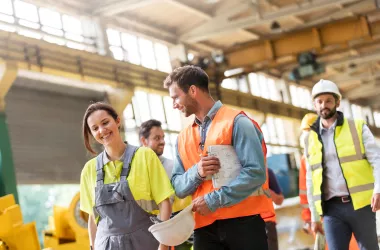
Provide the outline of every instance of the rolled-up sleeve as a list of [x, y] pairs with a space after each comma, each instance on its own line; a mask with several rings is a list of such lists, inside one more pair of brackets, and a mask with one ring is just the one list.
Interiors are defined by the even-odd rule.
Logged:
[[204, 180], [199, 176], [197, 169], [197, 164], [193, 165], [189, 170], [185, 171], [182, 161], [179, 155], [178, 146], [178, 141], [177, 139], [176, 148], [176, 152], [171, 180], [172, 185], [175, 191], [177, 197], [184, 198], [194, 193], [198, 187]]
[[373, 168], [373, 173], [375, 181], [374, 186], [374, 193], [380, 193], [380, 150], [378, 146], [376, 144], [375, 139], [373, 135], [367, 125], [363, 125], [362, 133], [363, 143], [364, 144], [366, 157], [369, 162]]
[[233, 138], [233, 146], [242, 166], [242, 170], [236, 179], [231, 182], [228, 186], [223, 186], [219, 189], [205, 195], [205, 200], [210, 210], [213, 211], [221, 207], [227, 207], [238, 203], [245, 199], [264, 184], [266, 179], [266, 171], [264, 163], [264, 156], [261, 143], [263, 137], [261, 132], [255, 127], [250, 119], [243, 115], [239, 115], [234, 119]]

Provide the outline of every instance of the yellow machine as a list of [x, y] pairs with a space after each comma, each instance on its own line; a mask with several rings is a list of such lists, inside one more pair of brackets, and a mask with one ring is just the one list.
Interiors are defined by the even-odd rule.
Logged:
[[0, 198], [0, 250], [41, 250], [36, 229], [35, 222], [24, 224], [20, 206], [16, 203], [13, 195], [7, 195]]
[[45, 250], [85, 250], [89, 249], [89, 241], [87, 227], [88, 215], [80, 210], [79, 205], [80, 205], [79, 200], [79, 191], [74, 197], [70, 204], [69, 208], [54, 206], [53, 211], [53, 217], [49, 219], [49, 227], [50, 229], [44, 232], [44, 242]]

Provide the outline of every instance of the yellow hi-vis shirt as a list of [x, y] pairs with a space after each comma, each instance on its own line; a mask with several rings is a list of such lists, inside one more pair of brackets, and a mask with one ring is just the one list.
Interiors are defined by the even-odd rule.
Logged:
[[[174, 191], [167, 176], [166, 172], [156, 154], [150, 148], [140, 147], [136, 152], [132, 161], [129, 175], [127, 178], [131, 192], [138, 205], [149, 213], [158, 214], [158, 204], [173, 195]], [[93, 214], [93, 208], [95, 204], [96, 169], [96, 157], [87, 162], [84, 167], [81, 174], [80, 189], [80, 209], [85, 212], [91, 215]], [[104, 167], [104, 183], [107, 184], [121, 181], [120, 180], [120, 174], [123, 166], [123, 162], [118, 160], [108, 162]]]

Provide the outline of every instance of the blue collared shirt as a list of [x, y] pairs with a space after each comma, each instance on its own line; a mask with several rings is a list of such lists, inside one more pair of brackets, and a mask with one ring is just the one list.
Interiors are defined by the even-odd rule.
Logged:
[[[219, 189], [205, 195], [205, 200], [210, 210], [214, 211], [219, 208], [231, 206], [240, 202], [246, 198], [263, 185], [266, 179], [266, 172], [264, 162], [264, 157], [261, 144], [263, 137], [262, 133], [255, 127], [250, 119], [244, 115], [240, 114], [234, 119], [232, 142], [234, 148], [242, 166], [242, 169], [238, 177], [227, 186], [223, 186]], [[196, 164], [186, 171], [185, 170], [178, 151], [178, 142], [176, 148], [176, 154], [171, 181], [177, 196], [183, 198], [194, 193], [198, 187], [204, 180], [199, 176]], [[202, 123], [197, 118], [194, 125], [199, 127], [201, 139], [201, 144], [204, 145], [208, 131], [215, 115], [222, 106], [222, 103], [218, 100], [210, 110]]]

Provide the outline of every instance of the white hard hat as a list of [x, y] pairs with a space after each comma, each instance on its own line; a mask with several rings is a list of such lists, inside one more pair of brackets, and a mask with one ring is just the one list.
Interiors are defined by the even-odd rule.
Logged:
[[162, 244], [169, 246], [176, 246], [181, 244], [189, 238], [193, 232], [195, 224], [194, 218], [192, 212], [192, 205], [189, 205], [174, 217], [166, 221], [153, 225], [147, 230], [152, 233], [155, 238]]
[[312, 99], [314, 100], [316, 96], [317, 96], [323, 93], [329, 93], [337, 95], [339, 99], [341, 99], [341, 95], [339, 90], [337, 86], [334, 82], [327, 80], [322, 79], [317, 83], [315, 84], [312, 90]]

